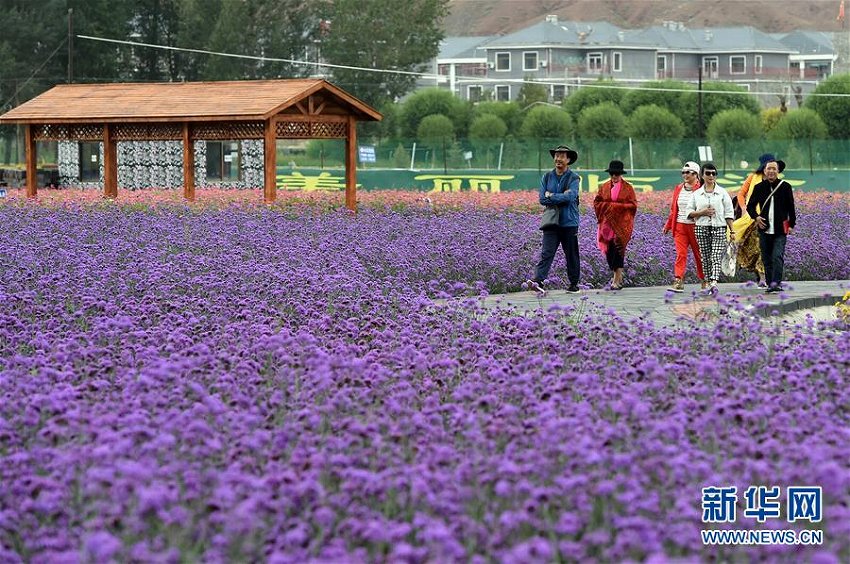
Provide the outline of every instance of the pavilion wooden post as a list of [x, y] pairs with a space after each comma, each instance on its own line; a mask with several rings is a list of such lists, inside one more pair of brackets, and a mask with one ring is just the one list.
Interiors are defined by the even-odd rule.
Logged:
[[117, 170], [117, 146], [112, 135], [112, 128], [109, 123], [105, 123], [103, 131], [104, 155], [104, 198], [117, 198], [118, 193]]
[[276, 133], [277, 122], [274, 115], [265, 121], [264, 126], [264, 202], [268, 204], [273, 203], [276, 199], [276, 145], [277, 131]]
[[191, 128], [189, 122], [184, 122], [182, 130], [183, 158], [184, 180], [184, 198], [189, 201], [195, 201], [195, 177], [194, 154], [194, 148], [193, 141], [191, 137]]
[[26, 169], [26, 196], [29, 198], [37, 198], [37, 186], [38, 182], [37, 175], [37, 146], [31, 124], [25, 125], [25, 147]]
[[346, 178], [345, 197], [346, 207], [356, 212], [356, 163], [357, 149], [356, 126], [356, 121], [352, 116], [348, 116], [345, 149], [345, 160]]

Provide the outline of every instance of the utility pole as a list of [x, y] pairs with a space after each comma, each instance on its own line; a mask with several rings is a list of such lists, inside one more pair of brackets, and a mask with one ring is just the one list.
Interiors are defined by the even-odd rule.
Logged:
[[698, 78], [698, 119], [699, 133], [701, 139], [704, 135], [703, 116], [702, 95], [703, 92], [702, 89], [703, 65], [701, 63], [699, 67]]
[[68, 45], [68, 53], [67, 76], [67, 83], [71, 84], [73, 73], [73, 22], [72, 24], [73, 16], [73, 8], [68, 8], [68, 35], [67, 39]]

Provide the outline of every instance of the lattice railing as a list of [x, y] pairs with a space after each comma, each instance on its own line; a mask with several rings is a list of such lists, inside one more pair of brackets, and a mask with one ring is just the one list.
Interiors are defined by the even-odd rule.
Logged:
[[96, 124], [44, 124], [42, 125], [33, 126], [33, 136], [36, 141], [55, 140], [94, 141], [103, 139], [103, 126]]
[[[264, 124], [260, 122], [205, 122], [191, 124], [191, 139], [196, 140], [225, 140], [262, 139], [264, 135]], [[182, 123], [124, 123], [112, 125], [112, 138], [116, 141], [176, 140], [182, 139]], [[329, 122], [315, 121], [278, 121], [276, 125], [276, 137], [281, 138], [345, 138], [347, 134], [347, 123], [338, 121]], [[50, 140], [95, 141], [103, 140], [103, 125], [95, 124], [44, 124], [34, 126], [33, 134], [36, 141]]]
[[206, 123], [192, 124], [192, 138], [200, 140], [226, 140], [249, 139], [262, 139], [264, 136], [264, 126], [262, 122], [210, 122]]
[[137, 123], [128, 123], [126, 124], [115, 124], [114, 129], [113, 138], [117, 141], [166, 140], [177, 140], [182, 138], [182, 125], [178, 123], [157, 123], [153, 124]]
[[278, 138], [345, 138], [347, 133], [347, 124], [344, 122], [327, 122], [287, 121], [279, 121], [276, 125], [276, 134]]

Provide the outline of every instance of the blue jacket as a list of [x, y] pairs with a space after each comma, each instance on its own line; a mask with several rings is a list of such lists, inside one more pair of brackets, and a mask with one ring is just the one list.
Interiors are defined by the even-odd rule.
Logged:
[[[580, 176], [569, 168], [559, 178], [554, 169], [543, 175], [539, 191], [539, 201], [541, 205], [546, 206], [556, 205], [560, 208], [559, 221], [559, 227], [579, 227], [579, 213], [578, 206], [580, 182]], [[544, 194], [548, 191], [553, 193], [548, 199]]]

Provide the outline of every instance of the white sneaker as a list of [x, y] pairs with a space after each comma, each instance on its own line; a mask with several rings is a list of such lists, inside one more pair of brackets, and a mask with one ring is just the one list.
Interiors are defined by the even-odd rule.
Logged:
[[543, 287], [541, 283], [533, 279], [528, 279], [526, 282], [528, 289], [534, 291], [540, 295], [541, 297], [546, 295], [546, 291]]

